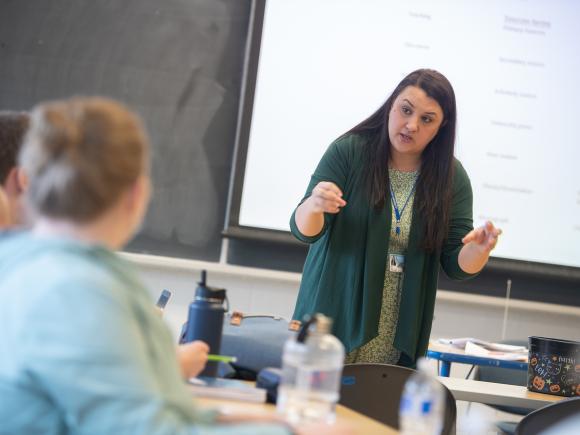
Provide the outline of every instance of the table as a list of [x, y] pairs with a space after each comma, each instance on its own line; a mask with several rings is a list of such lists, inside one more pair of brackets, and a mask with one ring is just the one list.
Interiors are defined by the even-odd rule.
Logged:
[[[337, 405], [337, 422], [343, 422], [354, 428], [358, 434], [365, 435], [397, 435], [398, 431], [375, 420], [365, 416], [342, 405]], [[275, 405], [267, 403], [256, 403], [199, 397], [196, 397], [196, 402], [206, 408], [216, 408], [225, 413], [242, 413], [254, 415], [269, 416], [274, 416], [276, 410]]]
[[531, 409], [537, 409], [555, 402], [565, 399], [567, 397], [557, 396], [527, 391], [527, 387], [515, 385], [502, 384], [441, 376], [437, 379], [446, 386], [451, 392], [456, 400], [475, 402], [491, 405], [499, 405], [517, 407]]
[[465, 354], [464, 350], [452, 346], [430, 341], [427, 353], [428, 358], [439, 360], [441, 364], [439, 375], [443, 377], [449, 377], [452, 362], [475, 365], [501, 367], [511, 369], [524, 370], [528, 370], [528, 363], [521, 361], [511, 361], [498, 359], [490, 357], [484, 357]]

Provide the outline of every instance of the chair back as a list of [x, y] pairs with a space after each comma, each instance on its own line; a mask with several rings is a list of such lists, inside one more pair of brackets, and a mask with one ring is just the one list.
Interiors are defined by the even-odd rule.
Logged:
[[[343, 376], [339, 403], [394, 428], [399, 429], [399, 405], [405, 382], [416, 371], [411, 369], [394, 365], [384, 364], [368, 364], [346, 364], [343, 369]], [[441, 384], [445, 391], [446, 399], [444, 425], [442, 435], [455, 434], [455, 423], [457, 412], [455, 400], [452, 394], [445, 386]]]
[[576, 416], [580, 415], [580, 397], [566, 399], [543, 407], [525, 416], [518, 424], [515, 431], [515, 435], [533, 435], [538, 434], [561, 422], [567, 418], [575, 415]]

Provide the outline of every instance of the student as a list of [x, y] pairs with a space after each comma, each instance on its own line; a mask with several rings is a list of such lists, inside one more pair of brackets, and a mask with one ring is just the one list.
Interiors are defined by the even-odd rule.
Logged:
[[[23, 196], [27, 186], [27, 176], [17, 162], [17, 157], [30, 122], [28, 112], [0, 111], [0, 179], [2, 183], [0, 189], [0, 229], [12, 229], [26, 225], [28, 220], [23, 207]], [[202, 371], [206, 364], [209, 347], [200, 340], [177, 346], [177, 353], [182, 373], [185, 378], [195, 377]]]
[[[215, 412], [201, 411], [196, 407], [181, 376], [171, 334], [154, 308], [150, 296], [131, 267], [114, 252], [127, 242], [141, 222], [150, 194], [147, 141], [138, 119], [120, 104], [104, 98], [76, 98], [39, 105], [32, 111], [30, 128], [19, 160], [29, 179], [29, 187], [25, 194], [26, 202], [35, 217], [32, 232], [4, 234], [0, 246], [0, 381], [0, 429], [6, 433], [47, 434], [288, 434], [291, 429], [279, 422], [239, 422], [243, 417], [220, 417]], [[307, 429], [302, 433], [310, 433], [319, 428]]]
[[19, 226], [25, 224], [25, 218], [22, 205], [22, 194], [26, 187], [26, 177], [16, 163], [17, 156], [29, 123], [29, 116], [26, 112], [0, 111], [0, 185], [4, 190], [5, 198], [7, 202], [8, 220], [3, 226]]
[[305, 196], [293, 214], [290, 223], [293, 235], [311, 245], [304, 267], [294, 318], [301, 319], [303, 315], [316, 311], [334, 318], [334, 333], [344, 342], [347, 352], [346, 362], [373, 362], [414, 366], [417, 359], [426, 353], [432, 323], [439, 266], [452, 278], [465, 279], [476, 275], [486, 263], [500, 233], [490, 221], [474, 231], [472, 219], [472, 192], [469, 178], [459, 161], [454, 158], [456, 115], [455, 96], [450, 82], [439, 72], [423, 69], [411, 73], [401, 81], [388, 99], [376, 112], [336, 140], [327, 150], [312, 177]]

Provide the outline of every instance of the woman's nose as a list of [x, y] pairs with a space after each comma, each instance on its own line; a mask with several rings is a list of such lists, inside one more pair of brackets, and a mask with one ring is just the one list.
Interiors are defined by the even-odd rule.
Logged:
[[408, 131], [413, 132], [415, 132], [417, 129], [418, 124], [417, 120], [413, 118], [414, 119], [409, 119], [406, 126]]

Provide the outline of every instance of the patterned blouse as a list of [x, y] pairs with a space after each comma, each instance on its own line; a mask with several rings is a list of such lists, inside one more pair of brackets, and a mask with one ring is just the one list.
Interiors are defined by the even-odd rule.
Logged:
[[[393, 345], [399, 313], [400, 297], [404, 275], [402, 272], [391, 272], [387, 263], [385, 275], [382, 300], [382, 304], [377, 336], [367, 343], [347, 354], [345, 363], [379, 363], [396, 364], [400, 357], [400, 352]], [[399, 211], [404, 207], [400, 223], [400, 234], [396, 233], [397, 222], [393, 206], [390, 243], [388, 247], [389, 258], [391, 254], [405, 255], [407, 248], [409, 235], [412, 219], [415, 181], [418, 175], [418, 171], [410, 172], [404, 172], [389, 168], [389, 177]]]

